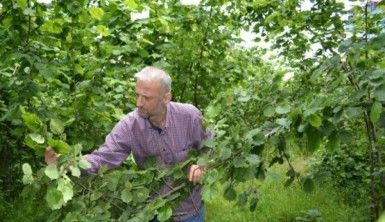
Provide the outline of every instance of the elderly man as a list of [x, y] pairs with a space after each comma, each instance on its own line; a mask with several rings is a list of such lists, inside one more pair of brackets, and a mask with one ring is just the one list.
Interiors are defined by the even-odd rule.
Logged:
[[[135, 74], [136, 82], [137, 109], [131, 112], [118, 122], [106, 138], [105, 143], [96, 150], [90, 154], [86, 155], [86, 159], [90, 162], [92, 166], [86, 173], [91, 174], [96, 172], [102, 166], [106, 166], [110, 168], [114, 168], [121, 164], [131, 152], [138, 166], [145, 168], [145, 161], [148, 156], [156, 156], [156, 162], [158, 166], [168, 167], [186, 160], [189, 149], [201, 149], [203, 141], [209, 135], [202, 125], [202, 114], [194, 105], [171, 102], [171, 78], [167, 73], [160, 69], [153, 67], [147, 67]], [[196, 221], [204, 221], [204, 209], [202, 200], [200, 194], [200, 186], [195, 186], [188, 198], [180, 202], [180, 206], [174, 209], [173, 219], [176, 221], [183, 221], [187, 222]], [[189, 167], [188, 178], [194, 185], [200, 182], [204, 170], [198, 165], [193, 165]], [[45, 157], [47, 163], [56, 162], [57, 156], [52, 150], [47, 150]], [[171, 189], [169, 184], [163, 187], [160, 193], [167, 193]]]

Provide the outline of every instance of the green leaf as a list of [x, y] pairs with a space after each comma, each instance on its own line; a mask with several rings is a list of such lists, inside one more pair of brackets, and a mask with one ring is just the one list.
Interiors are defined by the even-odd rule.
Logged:
[[372, 106], [371, 108], [370, 117], [371, 121], [375, 123], [379, 120], [382, 112], [382, 104], [380, 103], [381, 102], [375, 101]]
[[71, 173], [72, 176], [77, 177], [79, 178], [81, 174], [81, 172], [79, 168], [75, 166], [69, 166]]
[[27, 0], [18, 0], [16, 1], [18, 6], [23, 10], [24, 10], [28, 7], [28, 3]]
[[29, 163], [24, 163], [22, 166], [22, 170], [25, 176], [26, 175], [32, 175], [32, 171], [31, 167]]
[[263, 112], [264, 116], [269, 117], [270, 117], [274, 116], [275, 112], [275, 108], [271, 106], [267, 106], [269, 107], [265, 108]]
[[62, 27], [64, 23], [64, 21], [60, 19], [54, 19], [56, 20], [51, 20], [45, 21], [41, 27], [40, 26], [41, 31], [56, 34], [60, 34], [62, 31]]
[[289, 112], [290, 112], [291, 107], [288, 105], [283, 105], [285, 106], [280, 106], [276, 107], [275, 111], [276, 111], [277, 114], [285, 114]]
[[91, 168], [91, 164], [83, 157], [82, 157], [79, 162], [79, 167], [83, 169], [87, 169]]
[[221, 159], [221, 160], [225, 160], [231, 157], [231, 149], [224, 147], [223, 146], [220, 150], [219, 155]]
[[46, 167], [44, 171], [45, 175], [49, 177], [51, 180], [58, 179], [59, 177], [59, 172], [57, 168], [56, 164], [51, 164], [47, 166]]
[[58, 182], [58, 185], [57, 190], [61, 191], [62, 193], [64, 203], [68, 203], [67, 202], [72, 199], [73, 195], [73, 188], [72, 184], [68, 181], [64, 179], [60, 179]]
[[385, 84], [382, 84], [381, 86], [375, 89], [374, 95], [376, 99], [377, 100], [381, 102], [385, 102]]
[[35, 150], [36, 154], [41, 156], [42, 155], [44, 154], [45, 150], [45, 146], [42, 145], [37, 143], [32, 139], [30, 134], [25, 138], [24, 142], [26, 145], [34, 150]]
[[167, 206], [168, 207], [163, 207], [159, 210], [158, 211], [157, 219], [161, 222], [164, 221], [169, 220], [167, 219], [171, 218], [172, 214], [172, 208]]
[[128, 8], [128, 9], [135, 10], [139, 7], [138, 6], [136, 2], [134, 1], [136, 0], [125, 0], [124, 2]]
[[63, 154], [67, 154], [71, 152], [72, 148], [65, 142], [61, 140], [59, 140], [49, 139], [48, 144], [58, 153]]
[[209, 202], [213, 200], [218, 196], [219, 192], [215, 185], [206, 185], [208, 186], [204, 186], [202, 190], [202, 196], [203, 200]]
[[254, 165], [258, 165], [262, 162], [261, 161], [258, 155], [252, 154], [251, 154], [247, 156], [246, 159], [249, 163], [249, 164]]
[[121, 195], [120, 197], [122, 201], [126, 203], [130, 203], [131, 202], [133, 198], [132, 191], [129, 189], [123, 189], [122, 193], [121, 191]]
[[150, 192], [147, 188], [143, 187], [141, 187], [137, 189], [133, 192], [133, 200], [138, 203], [143, 202], [149, 197], [149, 192]]
[[23, 113], [22, 114], [22, 118], [24, 122], [28, 129], [29, 129], [35, 132], [40, 132], [42, 131], [44, 127], [43, 123], [37, 115], [33, 113], [25, 112]]
[[302, 186], [304, 191], [309, 193], [313, 191], [314, 189], [314, 184], [313, 180], [309, 177], [306, 177], [304, 181], [303, 182], [303, 186]]
[[97, 20], [101, 20], [105, 13], [104, 12], [102, 8], [96, 7], [91, 8], [89, 10], [89, 14], [90, 12], [91, 17]]
[[45, 138], [41, 135], [36, 133], [31, 133], [33, 134], [28, 134], [28, 135], [35, 143], [39, 144], [43, 144], [45, 142]]
[[47, 202], [49, 207], [54, 210], [56, 209], [60, 209], [63, 205], [64, 203], [63, 196], [62, 192], [53, 187], [49, 188], [48, 190], [45, 198]]
[[321, 126], [322, 122], [322, 118], [318, 115], [314, 114], [311, 114], [308, 118], [309, 123], [313, 126], [317, 128]]
[[63, 133], [64, 131], [64, 124], [61, 120], [57, 119], [51, 119], [50, 122], [50, 128], [52, 133], [59, 135]]
[[102, 36], [105, 37], [109, 35], [109, 30], [106, 26], [102, 25], [98, 25], [96, 28], [97, 33]]
[[23, 10], [23, 14], [27, 16], [34, 16], [35, 14], [35, 10], [31, 8], [27, 8]]

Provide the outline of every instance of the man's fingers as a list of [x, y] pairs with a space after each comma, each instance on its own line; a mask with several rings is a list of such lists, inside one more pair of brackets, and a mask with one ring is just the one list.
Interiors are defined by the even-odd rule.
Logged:
[[49, 146], [48, 146], [45, 151], [45, 162], [48, 164], [52, 164], [56, 163], [58, 158], [58, 154]]
[[189, 181], [193, 182], [194, 185], [200, 182], [201, 180], [201, 178], [203, 174], [203, 168], [201, 166], [197, 165], [192, 165], [190, 168], [188, 176]]

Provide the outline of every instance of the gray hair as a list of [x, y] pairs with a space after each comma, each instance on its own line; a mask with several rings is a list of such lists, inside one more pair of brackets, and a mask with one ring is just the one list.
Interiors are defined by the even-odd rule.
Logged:
[[167, 91], [165, 92], [171, 92], [171, 82], [172, 82], [171, 78], [166, 72], [161, 69], [151, 66], [147, 66], [140, 71], [135, 74], [134, 76], [138, 82], [138, 80], [147, 81], [151, 81], [156, 80], [160, 81], [162, 88], [163, 88]]

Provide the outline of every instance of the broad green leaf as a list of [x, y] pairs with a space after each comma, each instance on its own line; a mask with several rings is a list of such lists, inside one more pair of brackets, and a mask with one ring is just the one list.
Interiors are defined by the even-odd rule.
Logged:
[[82, 157], [79, 162], [79, 167], [83, 169], [87, 169], [91, 168], [91, 164], [83, 157]]
[[271, 106], [267, 106], [269, 107], [265, 108], [263, 112], [264, 116], [269, 117], [270, 117], [274, 116], [275, 112], [275, 108]]
[[204, 186], [202, 190], [202, 196], [203, 200], [209, 202], [215, 199], [219, 194], [219, 192], [216, 186], [214, 185], [206, 185], [208, 186]]
[[63, 133], [64, 131], [64, 124], [61, 120], [57, 119], [51, 119], [50, 122], [50, 128], [52, 133], [59, 135]]
[[290, 112], [291, 107], [288, 105], [282, 105], [284, 106], [279, 106], [275, 108], [275, 112], [278, 114], [285, 114], [289, 112]]
[[31, 167], [29, 163], [24, 163], [22, 166], [22, 170], [25, 175], [32, 175], [32, 171]]
[[32, 8], [27, 8], [23, 10], [23, 14], [27, 16], [34, 16], [35, 14], [35, 10]]
[[59, 177], [59, 172], [56, 165], [55, 164], [51, 164], [47, 166], [46, 167], [44, 171], [45, 175], [49, 177], [51, 180], [58, 179]]
[[40, 119], [36, 114], [27, 112], [23, 112], [25, 113], [22, 113], [22, 118], [26, 126], [32, 131], [36, 132], [40, 132], [43, 130], [44, 126], [43, 122]]
[[252, 154], [251, 154], [247, 156], [246, 159], [251, 165], [258, 165], [262, 162], [261, 161], [258, 155]]
[[18, 6], [23, 10], [24, 10], [28, 7], [28, 3], [27, 0], [16, 0]]
[[134, 191], [132, 191], [133, 195], [133, 201], [138, 202], [136, 203], [144, 202], [149, 196], [149, 192], [150, 192], [147, 188], [143, 187], [142, 187], [138, 189], [137, 189]]
[[220, 150], [220, 153], [219, 153], [221, 160], [225, 160], [231, 157], [232, 152], [230, 151], [232, 150], [226, 147], [222, 147]]
[[385, 84], [383, 84], [375, 90], [374, 95], [377, 101], [384, 102], [385, 102]]
[[312, 179], [308, 177], [307, 176], [303, 182], [303, 186], [302, 186], [304, 191], [309, 193], [313, 191], [314, 189], [314, 183]]
[[54, 20], [49, 20], [45, 21], [41, 27], [40, 26], [41, 31], [50, 33], [59, 34], [62, 32], [62, 26], [64, 23], [64, 21], [60, 19], [56, 19]]
[[72, 148], [65, 142], [61, 140], [59, 140], [49, 139], [48, 144], [57, 152], [61, 154], [67, 154], [71, 152]]
[[353, 119], [360, 116], [362, 113], [362, 109], [357, 107], [347, 107], [344, 111], [344, 112], [346, 115], [348, 119]]
[[317, 128], [321, 126], [322, 122], [322, 118], [318, 115], [314, 114], [311, 114], [308, 118], [309, 123], [313, 126]]
[[382, 112], [382, 104], [380, 103], [381, 102], [375, 101], [372, 106], [371, 108], [370, 117], [371, 121], [375, 123], [379, 120]]
[[25, 138], [24, 142], [26, 145], [34, 150], [35, 150], [36, 154], [39, 155], [43, 155], [45, 151], [45, 146], [41, 144], [36, 143], [31, 137], [30, 134]]
[[73, 195], [73, 188], [72, 184], [68, 181], [64, 179], [60, 179], [58, 182], [58, 185], [57, 190], [61, 191], [62, 193], [64, 203], [68, 203], [67, 202], [72, 199]]
[[124, 2], [128, 8], [128, 9], [135, 10], [138, 8], [138, 4], [134, 1], [136, 0], [125, 0]]
[[172, 214], [172, 210], [170, 206], [169, 208], [167, 205], [167, 207], [163, 207], [159, 210], [158, 211], [157, 218], [160, 222], [165, 221], [167, 221], [170, 217], [171, 219]]
[[45, 142], [45, 138], [41, 135], [36, 133], [30, 133], [32, 134], [28, 134], [28, 135], [32, 140], [38, 144], [43, 144]]
[[102, 25], [98, 25], [96, 28], [97, 33], [102, 36], [105, 37], [109, 35], [109, 30], [106, 26]]
[[22, 179], [22, 183], [25, 184], [32, 184], [34, 180], [33, 176], [31, 175], [25, 175], [27, 174], [23, 175]]
[[81, 173], [80, 169], [78, 167], [74, 166], [70, 166], [69, 169], [70, 167], [71, 175], [75, 177], [80, 177]]
[[124, 189], [120, 195], [120, 199], [122, 199], [122, 201], [126, 203], [130, 203], [131, 202], [133, 197], [132, 195], [132, 191], [129, 189]]
[[63, 196], [62, 192], [53, 187], [49, 188], [48, 190], [45, 198], [47, 202], [49, 207], [54, 210], [59, 209], [63, 206], [64, 203]]
[[89, 10], [89, 14], [90, 12], [91, 17], [97, 20], [101, 20], [105, 13], [104, 12], [102, 8], [96, 7], [91, 8]]

